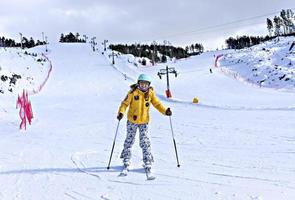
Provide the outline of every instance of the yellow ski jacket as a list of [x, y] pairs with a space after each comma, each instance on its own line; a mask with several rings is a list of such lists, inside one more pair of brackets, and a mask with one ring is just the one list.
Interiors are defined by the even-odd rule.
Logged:
[[145, 124], [149, 122], [149, 112], [150, 104], [151, 104], [160, 112], [165, 115], [166, 108], [163, 106], [156, 96], [152, 87], [149, 88], [147, 92], [143, 92], [140, 90], [134, 85], [132, 85], [131, 88], [134, 87], [128, 93], [126, 97], [122, 102], [119, 109], [118, 113], [120, 113], [124, 114], [128, 106], [129, 106], [128, 114], [127, 117], [130, 122], [138, 124]]

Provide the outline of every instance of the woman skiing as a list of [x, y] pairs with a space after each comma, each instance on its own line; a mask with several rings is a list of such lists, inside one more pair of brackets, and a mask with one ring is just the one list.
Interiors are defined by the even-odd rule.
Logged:
[[123, 161], [124, 166], [122, 171], [120, 175], [127, 175], [129, 168], [131, 156], [131, 148], [134, 143], [137, 129], [139, 129], [140, 148], [142, 148], [144, 168], [148, 179], [154, 179], [155, 177], [151, 176], [151, 166], [153, 161], [153, 157], [151, 153], [151, 144], [148, 135], [149, 112], [150, 104], [151, 104], [160, 112], [165, 115], [170, 116], [172, 115], [170, 108], [166, 109], [157, 98], [152, 87], [150, 86], [151, 82], [151, 78], [145, 74], [141, 74], [138, 78], [138, 80], [136, 84], [131, 85], [131, 89], [128, 93], [126, 97], [122, 102], [119, 109], [117, 117], [118, 121], [122, 119], [126, 109], [129, 106], [127, 117], [127, 135], [124, 143], [124, 147], [120, 157]]

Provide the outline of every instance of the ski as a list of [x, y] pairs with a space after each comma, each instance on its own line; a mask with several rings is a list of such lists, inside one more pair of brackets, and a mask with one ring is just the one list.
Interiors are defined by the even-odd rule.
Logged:
[[129, 170], [129, 166], [128, 165], [124, 165], [122, 170], [119, 175], [121, 177], [127, 176]]
[[157, 178], [154, 176], [150, 173], [146, 173], [147, 179], [148, 180], [155, 180]]
[[[153, 180], [157, 178], [151, 173], [151, 169], [149, 166], [148, 168], [144, 168], [144, 169], [146, 176], [147, 179], [145, 180]], [[127, 165], [123, 165], [123, 169], [122, 170], [118, 176], [120, 177], [124, 177], [128, 175], [129, 170], [129, 166]]]
[[151, 168], [149, 167], [145, 167], [145, 169], [144, 169], [146, 174], [147, 180], [152, 180], [156, 179], [156, 177], [152, 175], [151, 170]]
[[128, 172], [128, 170], [124, 169], [120, 172], [119, 177], [122, 177], [127, 176]]

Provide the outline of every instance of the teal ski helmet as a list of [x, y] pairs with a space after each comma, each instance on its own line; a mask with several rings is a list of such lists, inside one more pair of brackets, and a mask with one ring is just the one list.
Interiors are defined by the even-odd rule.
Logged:
[[152, 81], [151, 77], [145, 74], [140, 74], [138, 78], [138, 81], [146, 81], [150, 83], [151, 83], [151, 79]]

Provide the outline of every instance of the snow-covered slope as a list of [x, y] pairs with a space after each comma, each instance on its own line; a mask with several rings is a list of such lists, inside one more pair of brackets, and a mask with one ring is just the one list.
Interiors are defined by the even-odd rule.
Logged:
[[40, 54], [31, 54], [24, 50], [21, 50], [17, 48], [0, 48], [0, 78], [1, 76], [0, 85], [0, 90], [2, 94], [11, 93], [17, 94], [24, 89], [29, 90], [33, 90], [41, 84], [42, 80], [44, 80], [48, 70], [48, 62], [46, 58]]
[[[210, 74], [208, 69], [214, 65], [214, 55], [230, 52], [208, 52], [198, 56], [171, 63], [169, 67], [175, 67], [179, 74], [176, 78], [171, 76], [171, 89], [173, 98], [167, 100], [164, 95], [165, 89], [165, 79], [159, 79], [155, 74], [166, 65], [159, 65], [152, 67], [137, 67], [128, 62], [128, 56], [119, 55], [114, 66], [111, 65], [110, 52], [102, 53], [102, 49], [94, 53], [87, 44], [51, 44], [47, 56], [51, 60], [53, 69], [49, 79], [42, 91], [38, 95], [30, 96], [34, 113], [33, 123], [26, 132], [18, 130], [18, 111], [14, 109], [16, 98], [5, 98], [1, 95], [1, 101], [5, 106], [0, 112], [0, 184], [0, 199], [28, 200], [61, 199], [218, 199], [263, 200], [295, 199], [294, 150], [295, 93], [251, 86], [226, 76], [217, 70]], [[147, 181], [142, 168], [141, 151], [137, 140], [134, 145], [131, 171], [127, 177], [117, 177], [122, 166], [119, 158], [126, 132], [126, 117], [119, 123], [119, 130], [110, 171], [106, 169], [117, 124], [116, 116], [118, 107], [132, 84], [140, 73], [150, 74], [153, 78], [153, 85], [158, 96], [166, 107], [170, 107], [173, 113], [172, 121], [181, 167], [177, 169], [169, 118], [152, 109], [149, 130], [155, 162], [152, 167], [157, 179], [153, 181]], [[41, 53], [45, 48], [38, 47], [30, 49], [31, 53]], [[191, 104], [193, 97], [199, 97], [200, 104]]]
[[246, 82], [252, 83], [259, 86], [280, 89], [295, 90], [295, 49], [289, 50], [291, 44], [295, 41], [295, 37], [278, 37], [278, 38], [253, 47], [241, 50], [228, 53], [224, 55], [220, 62], [220, 68], [228, 70], [235, 76]]

